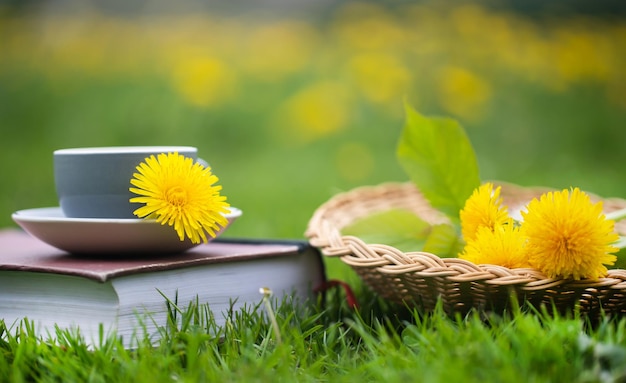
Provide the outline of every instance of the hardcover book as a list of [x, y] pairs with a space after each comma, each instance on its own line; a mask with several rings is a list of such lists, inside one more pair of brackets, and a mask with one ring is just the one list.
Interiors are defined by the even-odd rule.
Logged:
[[41, 337], [55, 336], [55, 325], [62, 329], [79, 329], [87, 342], [94, 343], [98, 341], [100, 329], [106, 334], [113, 332], [127, 343], [134, 335], [143, 336], [144, 329], [157, 337], [157, 328], [166, 324], [168, 311], [167, 300], [177, 300], [179, 307], [186, 307], [191, 301], [209, 305], [218, 325], [223, 325], [228, 311], [259, 304], [262, 300], [261, 288], [269, 288], [273, 293], [273, 300], [293, 299], [303, 304], [313, 297], [313, 289], [325, 281], [324, 267], [319, 252], [304, 241], [219, 239], [179, 254], [154, 256], [148, 255], [71, 255], [44, 243], [19, 230], [0, 230], [0, 318], [13, 330], [23, 318], [32, 321]]

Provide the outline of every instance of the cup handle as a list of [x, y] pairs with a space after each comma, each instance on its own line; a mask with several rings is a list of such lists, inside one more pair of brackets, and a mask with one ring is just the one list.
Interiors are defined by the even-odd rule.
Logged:
[[201, 158], [197, 158], [196, 161], [198, 163], [202, 165], [202, 166], [206, 168], [210, 167], [210, 164], [205, 160]]

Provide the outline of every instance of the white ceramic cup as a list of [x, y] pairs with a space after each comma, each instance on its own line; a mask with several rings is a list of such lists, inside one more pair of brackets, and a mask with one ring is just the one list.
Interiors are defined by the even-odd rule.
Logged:
[[55, 185], [61, 208], [66, 217], [77, 218], [138, 218], [132, 214], [140, 205], [128, 202], [135, 195], [129, 191], [131, 177], [137, 172], [136, 167], [148, 157], [162, 153], [178, 153], [199, 162], [205, 162], [197, 158], [197, 148], [188, 146], [122, 146], [118, 147], [100, 147], [61, 149], [53, 152]]

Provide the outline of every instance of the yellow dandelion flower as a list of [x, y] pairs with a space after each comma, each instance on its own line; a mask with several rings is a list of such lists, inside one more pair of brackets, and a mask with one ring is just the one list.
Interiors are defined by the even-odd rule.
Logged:
[[526, 212], [522, 212], [523, 219], [522, 230], [527, 240], [527, 247], [530, 265], [552, 278], [595, 279], [605, 276], [607, 272], [605, 265], [613, 265], [617, 258], [613, 253], [619, 249], [611, 245], [620, 238], [614, 231], [614, 221], [607, 220], [602, 211], [602, 202], [592, 204], [588, 195], [576, 188], [570, 192], [566, 189], [560, 192], [549, 192], [530, 202]]
[[524, 247], [525, 239], [519, 228], [511, 218], [504, 224], [498, 225], [492, 229], [486, 226], [479, 227], [475, 237], [466, 244], [463, 252], [458, 256], [461, 258], [477, 264], [487, 264], [498, 265], [510, 268], [518, 268], [529, 267], [526, 252]]
[[139, 217], [156, 217], [157, 222], [174, 227], [181, 241], [187, 236], [194, 243], [207, 242], [206, 232], [214, 238], [221, 227], [225, 227], [228, 221], [221, 213], [227, 213], [229, 205], [226, 201], [226, 197], [220, 195], [221, 186], [214, 184], [219, 180], [211, 171], [193, 160], [177, 153], [167, 153], [149, 157], [137, 167], [137, 172], [129, 182], [134, 186], [128, 190], [140, 196], [129, 199], [133, 203], [141, 203], [146, 204], [135, 210], [134, 214]]
[[480, 227], [486, 227], [492, 230], [496, 227], [506, 223], [509, 217], [507, 213], [507, 207], [503, 205], [500, 196], [501, 187], [497, 187], [494, 192], [494, 185], [491, 183], [485, 183], [475, 190], [466, 202], [464, 207], [460, 212], [460, 217], [462, 234], [465, 241], [469, 241], [475, 238], [477, 232]]
[[445, 67], [441, 72], [438, 86], [440, 103], [447, 110], [468, 120], [477, 121], [481, 120], [492, 96], [492, 91], [490, 83], [486, 79], [467, 69], [456, 67]]

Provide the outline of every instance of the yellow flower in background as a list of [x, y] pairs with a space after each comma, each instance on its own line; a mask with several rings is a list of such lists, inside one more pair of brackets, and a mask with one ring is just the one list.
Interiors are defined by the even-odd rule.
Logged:
[[282, 81], [291, 74], [302, 71], [309, 65], [319, 43], [316, 29], [307, 23], [293, 20], [289, 21], [277, 22], [273, 24], [261, 25], [249, 33], [249, 39], [243, 48], [245, 57], [240, 64], [246, 73], [257, 79], [272, 82]]
[[525, 239], [520, 230], [513, 220], [509, 219], [503, 224], [499, 224], [492, 229], [486, 226], [479, 227], [475, 237], [467, 243], [459, 258], [467, 260], [476, 264], [487, 264], [498, 265], [510, 268], [520, 268], [529, 267], [525, 249], [524, 247]]
[[280, 125], [285, 127], [289, 131], [282, 131], [281, 134], [301, 142], [308, 142], [331, 135], [344, 128], [350, 120], [350, 104], [351, 98], [350, 93], [346, 86], [338, 82], [322, 81], [308, 86], [298, 92], [285, 102], [279, 112], [277, 119], [281, 121]]
[[371, 101], [378, 103], [395, 102], [408, 92], [412, 77], [410, 71], [400, 59], [395, 55], [380, 53], [370, 53], [357, 55], [350, 60], [348, 69], [354, 77], [361, 92]]
[[234, 72], [227, 63], [218, 58], [205, 56], [199, 56], [197, 57], [188, 57], [184, 58], [176, 65], [172, 74], [173, 82], [174, 86], [187, 102], [193, 105], [206, 107], [216, 105], [230, 99], [234, 96], [236, 88], [236, 76]]
[[371, 2], [348, 2], [338, 8], [335, 14], [331, 30], [334, 38], [340, 44], [341, 49], [349, 51], [372, 50], [402, 49], [401, 47], [406, 43], [407, 31], [403, 30], [394, 16], [393, 12], [389, 12], [385, 6]]
[[547, 193], [529, 203], [527, 212], [522, 212], [523, 219], [522, 232], [527, 239], [526, 248], [531, 266], [539, 270], [551, 278], [568, 278], [579, 279], [586, 278], [597, 279], [605, 276], [607, 272], [605, 265], [612, 265], [616, 260], [615, 252], [619, 249], [611, 244], [620, 238], [614, 231], [614, 221], [607, 220], [602, 211], [602, 202], [592, 203], [589, 196], [575, 187], [571, 192], [567, 190]]
[[498, 186], [495, 190], [493, 183], [485, 183], [475, 190], [466, 202], [464, 207], [460, 212], [461, 229], [463, 237], [467, 243], [476, 237], [478, 231], [481, 227], [485, 227], [493, 231], [495, 227], [505, 224], [509, 219], [506, 206], [504, 206], [500, 194], [501, 187]]
[[138, 173], [133, 174], [130, 191], [140, 196], [129, 199], [133, 203], [141, 203], [146, 204], [133, 212], [137, 217], [156, 217], [157, 222], [174, 227], [181, 241], [187, 236], [193, 243], [207, 242], [206, 232], [214, 238], [219, 230], [226, 225], [228, 221], [222, 214], [229, 212], [225, 196], [220, 195], [221, 186], [213, 185], [219, 180], [211, 171], [193, 160], [177, 153], [167, 153], [149, 157], [137, 167]]
[[446, 110], [465, 119], [476, 121], [481, 119], [484, 112], [491, 98], [491, 87], [489, 83], [486, 79], [467, 69], [458, 67], [446, 67], [439, 73], [439, 101]]
[[611, 82], [611, 64], [613, 59], [613, 55], [608, 36], [602, 34], [589, 32], [570, 27], [557, 30], [555, 34], [553, 57], [556, 73], [564, 84], [574, 83], [583, 80], [595, 80], [599, 82]]

